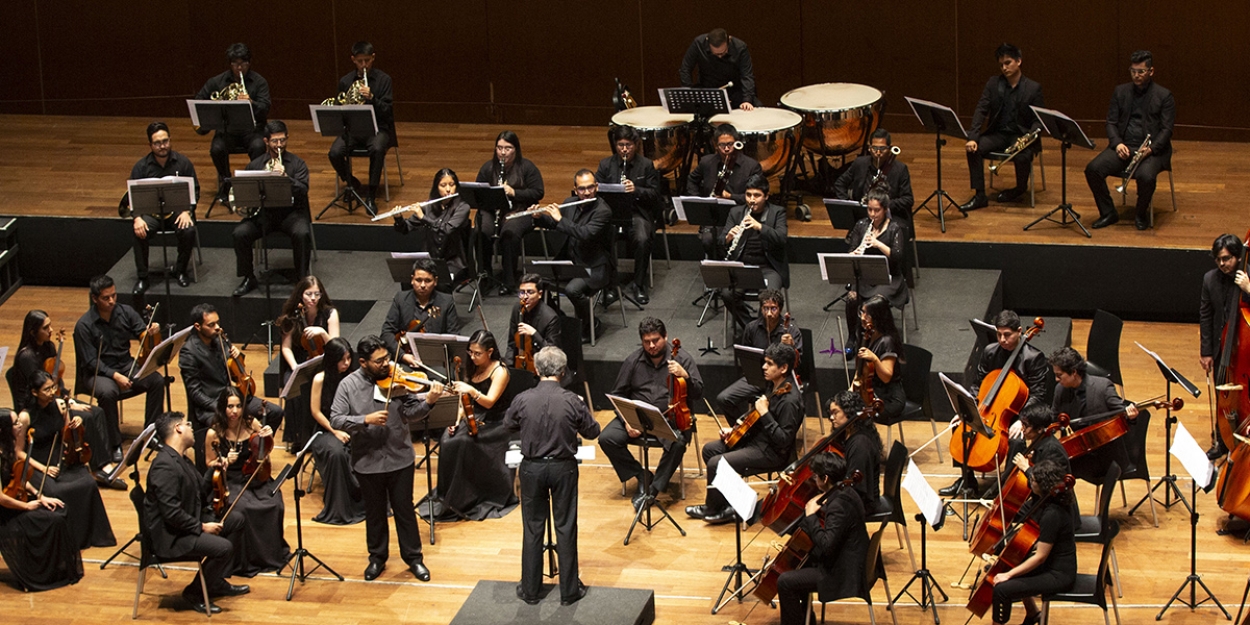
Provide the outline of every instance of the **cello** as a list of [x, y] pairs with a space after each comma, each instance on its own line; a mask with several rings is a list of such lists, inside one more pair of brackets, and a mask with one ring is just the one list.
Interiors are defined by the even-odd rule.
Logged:
[[760, 523], [782, 535], [788, 530], [804, 515], [806, 503], [816, 494], [816, 486], [810, 479], [813, 475], [809, 466], [811, 459], [821, 452], [828, 451], [844, 457], [842, 442], [854, 432], [854, 428], [867, 421], [868, 417], [866, 410], [836, 429], [816, 444], [790, 467], [781, 473], [777, 483], [771, 487], [760, 506]]
[[1015, 348], [1002, 368], [989, 372], [985, 379], [993, 378], [994, 382], [990, 385], [981, 384], [978, 395], [978, 406], [979, 412], [986, 425], [994, 433], [991, 437], [978, 432], [966, 423], [960, 423], [958, 434], [951, 437], [949, 451], [955, 459], [974, 471], [987, 472], [996, 468], [1000, 460], [1006, 454], [1008, 445], [1008, 421], [1015, 417], [1028, 399], [1029, 389], [1013, 368], [1027, 342], [1044, 328], [1044, 320], [1039, 317], [1034, 320], [1033, 326], [1024, 331]]
[[[688, 402], [688, 383], [686, 379], [670, 373], [668, 380], [669, 402], [668, 410], [671, 414], [678, 431], [683, 432], [689, 429], [692, 425], [692, 414]], [[670, 361], [675, 361], [681, 346], [681, 341], [675, 338], [671, 341], [672, 347]]]
[[[1070, 426], [1075, 429], [1087, 422], [1096, 422], [1059, 439], [1070, 459], [1074, 459], [1094, 451], [1126, 435], [1131, 424], [1124, 410], [1120, 410], [1087, 416], [1071, 422]], [[1148, 407], [1178, 411], [1184, 406], [1183, 398], [1177, 397], [1170, 402], [1159, 400], [1138, 402], [1133, 405], [1139, 408]], [[1062, 419], [1068, 415], [1059, 415]]]
[[1246, 520], [1250, 520], [1250, 445], [1244, 444], [1250, 440], [1250, 419], [1242, 423], [1232, 436], [1239, 443], [1237, 447], [1231, 448], [1225, 466], [1219, 471], [1215, 489], [1217, 502], [1220, 508], [1231, 515]]
[[[1250, 326], [1250, 304], [1247, 304], [1239, 288], [1234, 287], [1234, 296], [1229, 298], [1228, 309], [1225, 313], [1225, 326], [1222, 331], [1220, 354], [1215, 366], [1216, 429], [1226, 448], [1231, 451], [1242, 444], [1234, 435], [1250, 414], [1250, 393], [1245, 392], [1250, 388], [1250, 333], [1242, 326]], [[1243, 248], [1239, 272], [1248, 273], [1250, 254]], [[1250, 239], [1250, 230], [1246, 236]]]

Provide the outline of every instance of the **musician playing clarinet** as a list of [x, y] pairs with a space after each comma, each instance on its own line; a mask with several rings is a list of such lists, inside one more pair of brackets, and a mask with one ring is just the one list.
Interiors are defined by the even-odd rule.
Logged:
[[[1250, 278], [1238, 268], [1244, 252], [1244, 243], [1234, 234], [1222, 234], [1212, 243], [1212, 253], [1217, 267], [1210, 270], [1203, 276], [1200, 306], [1200, 364], [1209, 376], [1215, 376], [1224, 331], [1231, 302], [1240, 289], [1240, 297], [1250, 302]], [[1214, 435], [1215, 442], [1207, 452], [1208, 459], [1217, 460], [1229, 451], [1220, 436]]]
[[1130, 56], [1130, 82], [1116, 86], [1110, 103], [1106, 123], [1108, 148], [1096, 156], [1086, 167], [1085, 175], [1100, 214], [1091, 227], [1100, 228], [1116, 223], [1119, 218], [1106, 181], [1109, 176], [1118, 176], [1127, 169], [1136, 155], [1141, 154], [1132, 177], [1137, 181], [1136, 228], [1141, 231], [1150, 227], [1151, 202], [1156, 186], [1156, 178], [1161, 171], [1170, 167], [1171, 145], [1175, 115], [1175, 103], [1171, 92], [1153, 82], [1153, 59], [1150, 51], [1138, 50]]
[[909, 300], [909, 292], [906, 287], [904, 272], [905, 245], [907, 236], [905, 227], [896, 222], [887, 207], [891, 204], [890, 197], [878, 189], [869, 192], [865, 197], [868, 217], [858, 221], [847, 234], [846, 241], [850, 254], [886, 256], [891, 281], [884, 284], [862, 286], [858, 291], [852, 285], [846, 296], [846, 317], [848, 329], [848, 355], [853, 354], [855, 349], [859, 347], [859, 320], [861, 303], [874, 296], [881, 295], [895, 308], [902, 308]]
[[657, 223], [663, 217], [661, 213], [662, 205], [659, 189], [660, 177], [651, 160], [639, 153], [641, 139], [637, 130], [629, 126], [618, 126], [610, 131], [615, 154], [601, 160], [595, 175], [597, 183], [623, 184], [630, 197], [632, 209], [628, 241], [633, 254], [635, 271], [631, 291], [637, 302], [643, 305], [649, 303], [647, 280], [650, 266], [652, 245]]
[[590, 296], [607, 285], [613, 270], [611, 248], [613, 238], [610, 226], [611, 210], [604, 201], [596, 196], [598, 188], [594, 173], [587, 169], [581, 169], [574, 175], [574, 190], [577, 196], [566, 199], [564, 205], [577, 201], [594, 200], [588, 203], [562, 207], [555, 203], [547, 204], [534, 218], [536, 226], [558, 231], [566, 235], [567, 239], [557, 258], [585, 266], [590, 269], [589, 276], [573, 278], [563, 285], [563, 292], [569, 298], [582, 325], [583, 342], [590, 341]]
[[[742, 205], [733, 207], [728, 214], [721, 238], [727, 249], [726, 260], [737, 261], [761, 267], [766, 288], [781, 289], [789, 286], [789, 270], [786, 249], [788, 228], [785, 209], [769, 202], [769, 181], [761, 174], [746, 180]], [[741, 288], [723, 288], [719, 293], [735, 322], [735, 336], [753, 319], [744, 297], [746, 290]]]
[[[482, 165], [476, 177], [476, 182], [502, 186], [513, 211], [521, 211], [538, 204], [545, 194], [542, 174], [533, 162], [523, 157], [520, 139], [516, 133], [510, 130], [499, 132], [495, 142], [493, 158]], [[532, 217], [528, 216], [507, 219], [496, 213], [483, 210], [477, 212], [477, 228], [483, 241], [482, 258], [478, 266], [490, 269], [494, 245], [501, 245], [502, 285], [499, 290], [499, 295], [510, 295], [514, 292], [518, 273], [517, 261], [521, 256], [521, 240], [534, 226]]]

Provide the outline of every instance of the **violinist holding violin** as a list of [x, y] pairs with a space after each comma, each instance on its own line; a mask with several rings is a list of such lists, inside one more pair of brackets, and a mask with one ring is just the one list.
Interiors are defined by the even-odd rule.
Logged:
[[208, 431], [205, 443], [206, 462], [209, 466], [225, 471], [230, 495], [225, 503], [229, 516], [241, 515], [245, 523], [228, 537], [233, 547], [232, 574], [253, 578], [257, 573], [280, 570], [288, 560], [290, 550], [283, 534], [285, 509], [281, 492], [272, 495], [272, 467], [267, 452], [273, 449], [273, 430], [244, 412], [244, 395], [232, 385], [224, 389], [218, 399], [212, 427]]
[[[759, 294], [759, 316], [746, 325], [737, 344], [764, 350], [770, 345], [778, 342], [793, 346], [799, 353], [803, 349], [802, 335], [796, 323], [784, 323], [782, 312], [784, 305], [783, 293], [777, 289], [762, 289]], [[744, 375], [719, 393], [716, 398], [716, 406], [724, 414], [737, 416], [748, 412], [751, 401], [764, 390], [750, 384]]]
[[[301, 363], [323, 353], [327, 342], [340, 335], [339, 315], [330, 298], [324, 284], [315, 276], [310, 274], [299, 281], [284, 305], [276, 323], [282, 334], [281, 345], [280, 378], [283, 385], [287, 382], [292, 371]], [[304, 387], [297, 397], [288, 399], [286, 405], [288, 414], [283, 436], [289, 451], [302, 448], [315, 430], [308, 398], [310, 388]], [[276, 432], [278, 424], [269, 423]]]
[[514, 306], [510, 317], [507, 338], [507, 348], [503, 361], [509, 366], [516, 366], [522, 345], [518, 345], [518, 340], [532, 343], [528, 356], [531, 369], [533, 356], [542, 348], [549, 345], [559, 347], [561, 343], [561, 318], [558, 312], [547, 304], [541, 276], [534, 273], [527, 273], [521, 276], [518, 291], [518, 302]]
[[[1250, 279], [1243, 270], [1244, 244], [1236, 235], [1225, 233], [1216, 238], [1212, 245], [1212, 253], [1217, 267], [1210, 270], [1203, 276], [1200, 305], [1200, 364], [1212, 379], [1222, 374], [1217, 365], [1221, 355], [1228, 313], [1235, 308], [1232, 303], [1239, 295], [1241, 302], [1250, 301]], [[1214, 461], [1226, 454], [1229, 450], [1221, 436], [1213, 432], [1214, 444], [1207, 452], [1208, 458]], [[1214, 384], [1222, 384], [1225, 380], [1216, 380]]]
[[884, 456], [883, 445], [876, 427], [870, 419], [864, 418], [865, 403], [856, 391], [846, 390], [835, 395], [829, 403], [828, 408], [832, 431], [842, 430], [838, 440], [831, 441], [840, 448], [845, 461], [848, 473], [860, 472], [863, 478], [852, 487], [858, 493], [867, 513], [874, 513], [879, 505], [879, 489], [881, 466]]
[[[1055, 414], [1067, 414], [1072, 422], [1083, 421], [1080, 425], [1073, 425], [1072, 430], [1078, 430], [1115, 417], [1121, 412], [1132, 422], [1139, 416], [1138, 407], [1120, 397], [1110, 379], [1100, 376], [1088, 374], [1086, 362], [1080, 353], [1069, 347], [1063, 347], [1053, 352], [1049, 359], [1057, 383], [1053, 406]], [[1092, 451], [1072, 460], [1070, 471], [1076, 478], [1099, 484], [1112, 462], [1116, 462], [1124, 472], [1131, 472], [1135, 467], [1129, 456], [1126, 436], [1121, 436]], [[1086, 417], [1102, 417], [1090, 422]]]
[[890, 304], [883, 295], [874, 295], [862, 304], [859, 311], [859, 326], [862, 337], [856, 352], [861, 380], [856, 381], [857, 387], [865, 382], [870, 383], [874, 397], [881, 402], [881, 407], [874, 416], [883, 424], [892, 424], [899, 420], [905, 407], [906, 397], [902, 382], [902, 363], [903, 344], [899, 337]]
[[864, 564], [870, 544], [864, 521], [865, 511], [862, 501], [851, 488], [835, 488], [852, 469], [847, 460], [831, 452], [822, 452], [811, 459], [811, 468], [820, 492], [807, 502], [804, 516], [799, 526], [813, 542], [809, 557], [803, 567], [782, 573], [777, 579], [777, 594], [780, 606], [780, 624], [785, 625], [802, 625], [808, 615], [810, 593], [816, 591], [821, 602], [864, 596]]
[[[439, 280], [436, 266], [431, 259], [419, 259], [414, 262], [410, 290], [402, 290], [395, 295], [382, 328], [381, 337], [388, 352], [394, 354], [400, 338], [407, 332], [417, 330], [429, 333], [453, 333], [460, 328], [460, 321], [452, 294], [436, 290]], [[398, 359], [402, 365], [412, 368], [416, 368], [416, 359], [411, 353], [402, 352]]]

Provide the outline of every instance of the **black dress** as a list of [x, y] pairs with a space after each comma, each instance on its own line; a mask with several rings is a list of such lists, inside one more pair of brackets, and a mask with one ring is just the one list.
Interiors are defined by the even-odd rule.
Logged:
[[[322, 491], [323, 509], [313, 518], [314, 522], [335, 525], [352, 525], [365, 520], [364, 506], [359, 484], [351, 466], [351, 447], [340, 442], [330, 431], [324, 431], [312, 444], [311, 451], [314, 457], [317, 471], [321, 475], [323, 487]], [[329, 415], [334, 396], [323, 386], [320, 400], [322, 415]]]
[[883, 402], [883, 408], [877, 420], [884, 423], [895, 423], [901, 415], [905, 407], [906, 397], [902, 382], [902, 348], [891, 336], [883, 335], [872, 341], [868, 347], [879, 359], [884, 360], [889, 357], [895, 357], [894, 371], [890, 382], [886, 383], [881, 380], [879, 371], [874, 372], [873, 389], [875, 396]]
[[[513, 434], [503, 427], [503, 418], [512, 399], [504, 394], [489, 410], [475, 404], [475, 418], [480, 422], [477, 437], [470, 436], [467, 427], [458, 427], [452, 435], [443, 434], [439, 454], [437, 491], [443, 506], [434, 505], [435, 516], [450, 518], [465, 518], [478, 521], [490, 518], [502, 518], [520, 503], [513, 488], [515, 472], [506, 466], [504, 457]], [[481, 382], [467, 382], [485, 396], [489, 392], [494, 370]], [[499, 361], [494, 366], [503, 366]]]
[[[287, 400], [284, 407], [286, 423], [283, 433], [283, 442], [289, 442], [297, 449], [302, 449], [318, 426], [312, 418], [308, 397], [311, 385], [305, 385], [297, 397]], [[313, 322], [307, 326], [301, 326], [297, 324], [291, 335], [291, 348], [297, 364], [309, 360], [310, 355], [302, 346], [299, 334], [304, 327], [319, 327], [328, 330], [329, 316], [334, 309], [330, 308], [323, 312], [318, 312]], [[292, 372], [285, 358], [280, 356], [280, 379], [284, 386]]]
[[[116, 541], [102, 498], [89, 468], [82, 464], [70, 466], [62, 464], [59, 475], [55, 478], [49, 477], [44, 480], [44, 473], [34, 470], [30, 482], [37, 488], [42, 487], [42, 494], [64, 500], [71, 540], [79, 549], [114, 546]], [[60, 433], [64, 425], [64, 419], [53, 401], [41, 409], [36, 402], [29, 407], [31, 425], [35, 430], [30, 457], [41, 464], [57, 465], [61, 457]]]
[[[30, 512], [0, 507], [0, 553], [20, 589], [35, 591], [49, 590], [76, 583], [83, 575], [81, 556], [77, 546], [70, 536], [65, 508], [54, 511], [41, 507]], [[11, 478], [11, 462], [0, 462], [0, 483], [7, 484]]]
[[249, 477], [243, 473], [243, 466], [252, 453], [247, 441], [233, 442], [219, 436], [217, 445], [219, 455], [224, 456], [232, 449], [238, 451], [238, 458], [227, 467], [227, 480], [230, 491], [230, 501], [234, 508], [230, 515], [241, 514], [246, 521], [241, 529], [226, 536], [233, 545], [232, 563], [229, 568], [233, 575], [252, 577], [259, 573], [278, 570], [285, 564], [290, 553], [289, 546], [284, 537], [284, 504], [281, 492], [271, 494], [274, 484], [272, 480], [261, 482], [259, 476], [244, 490]]

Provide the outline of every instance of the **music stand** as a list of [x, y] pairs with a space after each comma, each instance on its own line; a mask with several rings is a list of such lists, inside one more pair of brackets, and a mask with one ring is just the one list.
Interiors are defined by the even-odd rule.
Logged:
[[[901, 590], [893, 599], [895, 606], [904, 594], [916, 601], [922, 610], [928, 608], [932, 610], [935, 625], [941, 625], [936, 605], [938, 593], [943, 597], [943, 602], [949, 601], [949, 597], [937, 582], [927, 567], [927, 530], [930, 526], [936, 532], [944, 526], [945, 516], [940, 498], [927, 481], [913, 460], [909, 460], [909, 465], [903, 483], [903, 487], [923, 511], [914, 516], [921, 529], [921, 564]], [[909, 593], [909, 589], [914, 582], [920, 583], [920, 599]]]
[[[190, 214], [195, 205], [194, 179], [190, 177], [170, 176], [171, 177], [128, 180], [127, 185], [132, 216], [136, 218], [149, 215], [161, 222], [165, 216], [176, 215], [184, 211]], [[163, 236], [161, 240], [166, 308], [166, 321], [168, 321], [171, 295], [167, 239]]]
[[288, 401], [301, 395], [304, 388], [310, 385], [313, 378], [320, 369], [324, 358], [324, 354], [320, 354], [298, 364], [291, 372], [285, 384], [279, 394], [279, 398], [284, 401]]
[[764, 350], [746, 345], [734, 344], [733, 346], [735, 361], [742, 375], [747, 382], [758, 389], [765, 389], [768, 385], [767, 381], [763, 374], [762, 368], [764, 361]]
[[132, 379], [139, 380], [151, 374], [156, 373], [158, 368], [163, 367], [167, 368], [169, 362], [180, 349], [189, 336], [195, 326], [188, 326], [182, 330], [169, 336], [153, 348]]
[[[964, 456], [960, 461], [966, 467], [971, 451], [971, 443], [978, 434], [992, 439], [996, 434], [984, 421], [981, 417], [976, 397], [961, 385], [953, 381], [943, 373], [939, 373], [939, 377], [953, 409], [964, 425], [961, 435], [965, 437]], [[974, 499], [957, 499], [946, 503], [962, 503], [964, 507], [963, 513], [960, 519], [964, 523], [963, 534], [964, 540], [967, 540], [967, 522], [971, 515], [968, 509], [969, 503], [981, 501]], [[996, 458], [996, 465], [1002, 461]]]
[[[1190, 571], [1185, 579], [1156, 617], [1160, 621], [1165, 612], [1177, 601], [1193, 610], [1210, 600], [1230, 621], [1232, 617], [1196, 572], [1196, 533], [1199, 515], [1196, 509], [1196, 499], [1199, 487], [1198, 483], [1199, 479], [1205, 479], [1202, 492], [1209, 492], [1215, 485], [1215, 473], [1210, 461], [1187, 430], [1181, 425], [1178, 430], [1177, 449], [1169, 445], [1168, 458], [1175, 453], [1182, 459], [1182, 463], [1191, 474], [1191, 502], [1181, 499], [1190, 515], [1191, 535], [1190, 554]], [[1208, 596], [1200, 602], [1196, 598], [1196, 592], [1199, 585]], [[1190, 594], [1188, 601], [1178, 597], [1188, 587]]]
[[[211, 130], [224, 134], [237, 136], [255, 132], [256, 128], [253, 105], [250, 100], [202, 100], [188, 99], [186, 101], [193, 126], [198, 130]], [[221, 198], [221, 189], [219, 188], [204, 217], [209, 218], [213, 209]]]
[[847, 285], [851, 288], [824, 306], [823, 310], [827, 312], [839, 301], [844, 301], [852, 289], [858, 294], [863, 293], [863, 288], [890, 283], [888, 258], [882, 255], [818, 253], [818, 263], [821, 268], [822, 279], [836, 288], [841, 285]]
[[[345, 149], [350, 151], [351, 146], [367, 142], [377, 134], [378, 129], [373, 105], [362, 105], [333, 106], [309, 105], [315, 132], [326, 137], [342, 138], [345, 143]], [[317, 221], [332, 207], [338, 206], [351, 213], [359, 206], [364, 206], [371, 217], [376, 215], [376, 210], [366, 203], [348, 179], [344, 184], [344, 188], [316, 217]], [[350, 156], [347, 160], [350, 171]]]
[[[294, 205], [293, 187], [291, 178], [280, 172], [248, 170], [236, 170], [232, 186], [234, 208], [256, 208], [254, 215], [261, 217], [256, 220], [261, 232], [262, 253], [268, 265], [267, 219], [264, 218], [267, 209], [290, 207]], [[273, 319], [271, 284], [273, 271], [263, 281], [265, 285], [266, 319]], [[262, 324], [266, 329], [268, 352], [272, 353], [273, 347], [272, 324], [267, 321]]]
[[[115, 480], [126, 467], [131, 467], [129, 478], [133, 480], [136, 488], [141, 488], [140, 475], [137, 464], [144, 449], [156, 435], [156, 424], [148, 424], [142, 432], [131, 443], [123, 457], [123, 461], [117, 464], [114, 469], [108, 477], [110, 483]], [[125, 555], [133, 559], [142, 561], [140, 557], [126, 552], [126, 549], [137, 542], [141, 541], [142, 527], [133, 537], [100, 565], [101, 571], [120, 555]], [[163, 578], [168, 578], [160, 562], [156, 560], [155, 565]]]
[[[471, 208], [477, 209], [479, 222], [489, 218], [493, 220], [495, 226], [494, 233], [490, 238], [497, 242], [501, 234], [503, 216], [511, 209], [511, 203], [502, 186], [494, 186], [486, 183], [465, 181], [460, 183], [458, 191], [460, 195]], [[504, 286], [502, 282], [493, 277], [493, 254], [483, 259], [485, 263], [479, 263], [478, 273], [475, 279], [477, 286], [468, 309], [471, 312], [476, 304], [484, 281], [489, 285]], [[480, 236], [480, 227], [474, 231]], [[501, 255], [503, 250], [497, 250]]]
[[[1143, 346], [1138, 342], [1134, 343], [1155, 361], [1166, 383], [1166, 396], [1168, 403], [1165, 414], [1165, 449], [1172, 449], [1172, 426], [1179, 421], [1173, 414], [1171, 403], [1173, 396], [1173, 384], [1177, 384], [1196, 399], [1202, 392], [1177, 371], [1166, 364], [1159, 355]], [[1153, 498], [1156, 489], [1165, 486], [1165, 499], [1161, 502], [1167, 510], [1176, 503], [1184, 501], [1183, 495], [1176, 483], [1177, 477], [1173, 472], [1170, 453], [1165, 455], [1165, 473], [1146, 494], [1129, 512], [1130, 517], [1144, 503]], [[1176, 501], [1170, 500], [1173, 493], [1178, 497]]]
[[[766, 288], [766, 284], [761, 267], [756, 265], [749, 265], [736, 261], [726, 261], [704, 260], [700, 262], [700, 274], [703, 279], [706, 290], [714, 291], [724, 289], [760, 290]], [[724, 342], [728, 344], [732, 342], [730, 334], [730, 316], [728, 307], [725, 307], [724, 314], [725, 321]], [[711, 302], [710, 299], [697, 323], [696, 327], [701, 327], [705, 321], [705, 317]]]
[[[967, 140], [967, 133], [953, 110], [941, 104], [909, 97], [904, 97], [923, 126], [934, 133], [935, 139], [937, 187], [912, 213], [912, 220], [914, 225], [914, 216], [923, 208], [938, 217], [940, 223], [941, 231], [945, 233], [945, 222], [944, 215], [948, 202], [966, 216], [966, 212], [962, 211], [959, 204], [944, 190], [942, 182], [942, 148], [947, 142], [941, 137], [945, 135]], [[929, 202], [936, 198], [937, 202], [936, 212], [928, 206]]]
[[[1057, 207], [1025, 226], [1022, 230], [1027, 231], [1042, 221], [1049, 221], [1064, 227], [1075, 223], [1088, 238], [1092, 238], [1091, 234], [1079, 220], [1080, 215], [1074, 211], [1066, 196], [1066, 153], [1073, 143], [1089, 149], [1095, 149], [1095, 145], [1085, 134], [1076, 121], [1058, 111], [1034, 106], [1030, 106], [1038, 120], [1049, 135], [1061, 142], [1061, 202]], [[1052, 217], [1057, 212], [1062, 215], [1058, 221]]]
[[837, 230], [850, 231], [859, 220], [868, 217], [866, 206], [857, 201], [830, 198], [823, 199], [831, 225]]
[[692, 114], [693, 118], [689, 125], [691, 129], [691, 144], [693, 148], [685, 155], [681, 171], [689, 173], [693, 161], [697, 160], [705, 151], [711, 135], [711, 127], [710, 118], [718, 114], [726, 114], [732, 111], [727, 89], [711, 88], [676, 87], [658, 89], [661, 107], [671, 114]]
[[526, 262], [524, 266], [527, 273], [534, 273], [540, 276], [544, 281], [553, 287], [547, 292], [554, 295], [557, 301], [560, 294], [559, 289], [575, 278], [585, 278], [591, 275], [590, 268], [583, 264], [577, 264], [570, 260], [531, 260]]
[[[294, 499], [297, 536], [297, 549], [292, 553], [279, 571], [289, 565], [292, 570], [286, 600], [290, 601], [293, 596], [295, 580], [298, 578], [302, 585], [318, 568], [323, 568], [342, 582], [344, 578], [304, 547], [302, 530], [301, 499], [306, 493], [301, 486], [301, 473], [306, 458], [310, 455], [313, 442], [320, 436], [324, 435], [325, 431], [317, 431], [297, 454], [292, 463], [286, 465], [275, 480], [270, 495], [281, 497], [280, 492], [281, 486], [289, 479], [293, 479], [294, 483], [293, 495]], [[310, 558], [318, 564], [311, 569], [305, 570], [305, 558]]]
[[411, 290], [411, 282], [414, 271], [413, 267], [416, 260], [431, 260], [435, 266], [435, 274], [441, 284], [452, 284], [452, 278], [445, 259], [439, 258], [433, 258], [428, 252], [392, 252], [390, 257], [386, 259], [387, 267], [393, 281], [399, 284], [402, 290]]
[[[625, 237], [632, 226], [635, 199], [632, 193], [624, 192], [624, 184], [608, 183], [599, 183], [596, 197], [603, 199], [612, 211], [611, 225]], [[639, 310], [645, 309], [627, 290], [622, 290], [622, 296]], [[624, 269], [620, 267], [620, 260], [616, 252], [616, 245], [614, 240], [611, 253], [617, 264], [618, 272], [625, 273]], [[631, 263], [637, 263], [637, 259], [629, 259]], [[634, 271], [634, 264], [629, 271]]]
[[[607, 396], [617, 413], [628, 426], [643, 433], [639, 438], [641, 443], [643, 471], [638, 478], [644, 496], [642, 504], [638, 506], [623, 543], [628, 546], [633, 531], [645, 514], [646, 519], [641, 522], [648, 533], [665, 519], [672, 523], [683, 537], [687, 534], [652, 493], [651, 474], [648, 468], [650, 442], [652, 437], [675, 444], [683, 435], [672, 428], [660, 409], [647, 403], [609, 394]], [[653, 520], [651, 512], [652, 506], [659, 509], [661, 517]]]
[[[703, 232], [705, 228], [712, 230], [715, 250], [721, 249], [722, 245], [719, 237], [715, 235], [716, 229], [723, 227], [728, 219], [728, 214], [736, 203], [730, 199], [695, 196], [679, 196], [671, 199], [678, 219], [699, 227], [699, 231]], [[690, 304], [696, 307], [702, 301], [706, 300], [699, 322], [700, 327], [709, 308], [720, 309], [720, 296], [716, 291], [705, 288], [704, 292]]]
[[424, 463], [427, 480], [427, 495], [425, 499], [428, 514], [426, 520], [430, 527], [430, 544], [435, 545], [436, 519], [434, 512], [434, 502], [439, 503], [442, 508], [451, 511], [461, 518], [467, 518], [463, 513], [445, 504], [438, 495], [433, 483], [432, 464], [429, 460], [431, 453], [431, 438], [434, 434], [454, 425], [459, 421], [460, 399], [454, 395], [446, 394], [441, 396], [425, 415], [408, 423], [410, 432], [420, 433], [424, 441], [425, 452], [423, 458], [420, 462]]
[[[404, 338], [421, 368], [445, 380], [452, 376], [452, 365], [454, 356], [462, 356], [462, 361], [467, 362], [467, 352], [469, 337], [452, 334], [443, 334], [416, 332], [407, 332]], [[442, 366], [447, 376], [431, 368], [430, 362]]]

